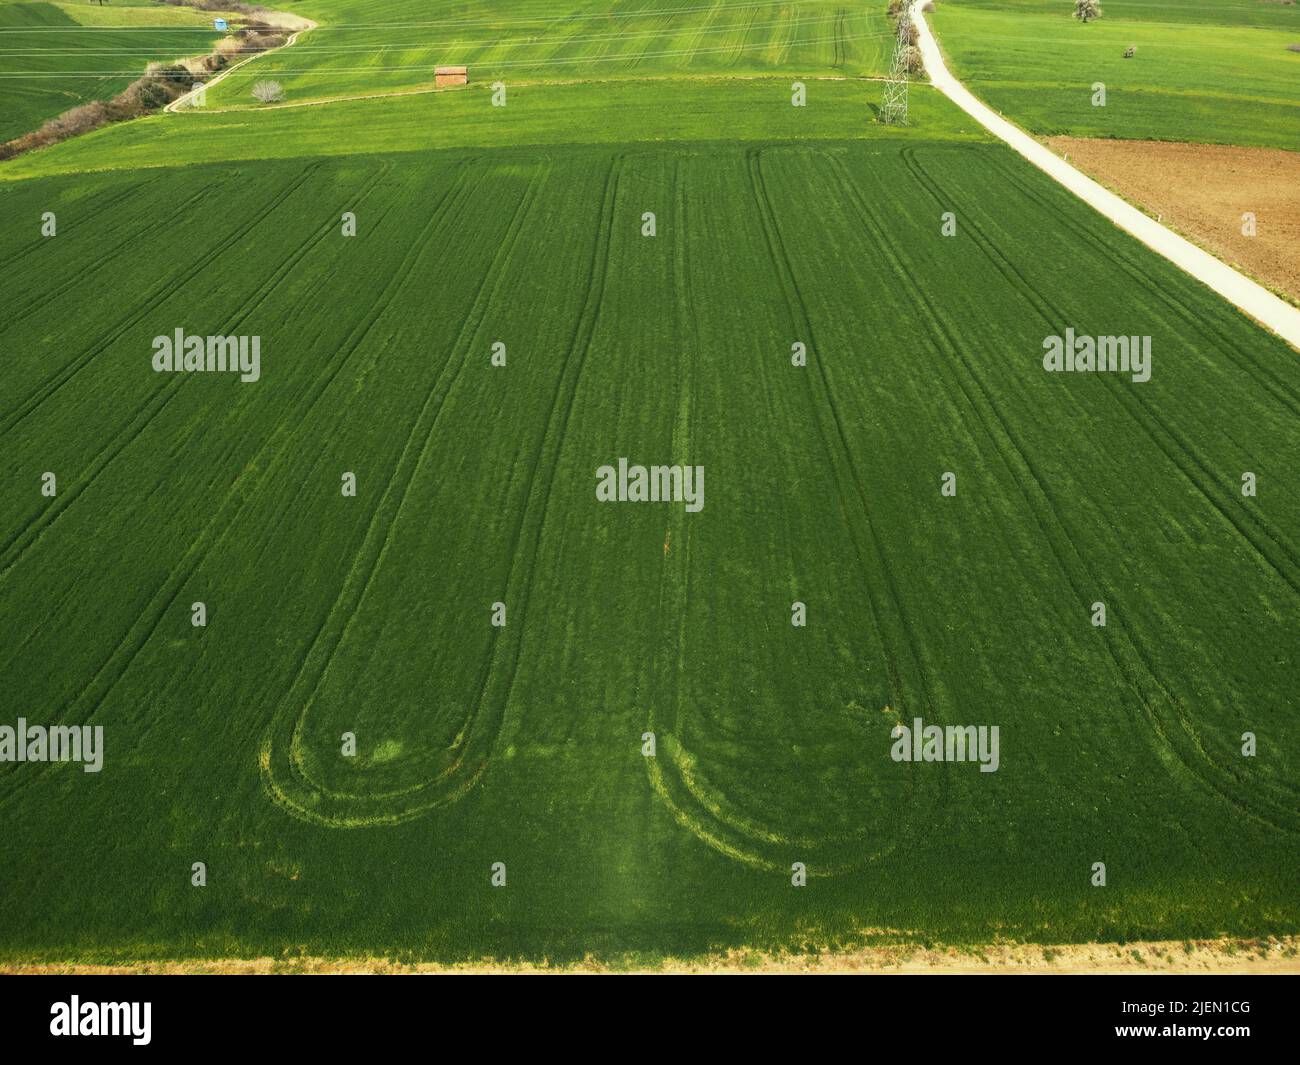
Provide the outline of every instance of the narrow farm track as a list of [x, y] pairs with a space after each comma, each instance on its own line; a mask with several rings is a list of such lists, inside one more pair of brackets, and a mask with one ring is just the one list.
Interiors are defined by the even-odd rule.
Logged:
[[259, 58], [278, 53], [293, 46], [302, 34], [316, 28], [318, 24], [309, 19], [304, 19], [310, 24], [292, 33], [280, 48], [255, 53], [225, 68], [200, 89], [194, 89], [166, 105], [163, 109], [164, 113], [174, 113], [190, 105], [193, 99], [222, 82], [231, 74]]
[[1068, 163], [975, 97], [948, 69], [941, 50], [923, 15], [924, 0], [915, 0], [910, 11], [918, 30], [918, 44], [932, 85], [1013, 150], [1148, 247], [1207, 286], [1300, 351], [1300, 308], [1290, 305], [1254, 281], [1143, 213]]

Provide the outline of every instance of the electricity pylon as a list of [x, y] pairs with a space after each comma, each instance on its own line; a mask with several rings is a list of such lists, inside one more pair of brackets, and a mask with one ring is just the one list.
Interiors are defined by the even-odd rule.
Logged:
[[890, 72], [886, 81], [880, 114], [882, 122], [893, 125], [908, 125], [908, 53], [911, 22], [905, 11], [899, 18]]

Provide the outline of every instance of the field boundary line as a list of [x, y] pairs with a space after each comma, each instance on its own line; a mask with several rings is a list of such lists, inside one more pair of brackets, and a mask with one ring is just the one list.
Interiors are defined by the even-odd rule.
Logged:
[[1005, 144], [1106, 218], [1191, 276], [1205, 284], [1237, 308], [1300, 351], [1300, 311], [1254, 281], [1150, 217], [1068, 163], [1009, 120], [996, 113], [971, 93], [948, 69], [935, 36], [924, 19], [923, 0], [914, 0], [910, 14], [917, 28], [918, 44], [931, 85]]
[[[882, 930], [883, 941], [826, 950], [809, 949], [780, 955], [750, 950], [712, 950], [648, 960], [640, 955], [601, 954], [573, 961], [472, 959], [463, 961], [398, 960], [380, 955], [216, 956], [165, 955], [145, 960], [121, 957], [119, 951], [109, 951], [109, 960], [92, 962], [70, 957], [48, 960], [19, 955], [0, 960], [0, 974], [35, 975], [334, 973], [352, 974], [621, 972], [640, 973], [757, 972], [1013, 973], [1022, 974], [1121, 973], [1131, 975], [1242, 973], [1300, 973], [1300, 936], [1289, 935], [1249, 938], [1231, 935], [1213, 939], [1102, 941], [1076, 943], [1000, 941], [994, 942], [938, 942], [927, 946], [903, 934]], [[634, 964], [610, 965], [620, 960]]]
[[[256, 114], [285, 109], [321, 106], [358, 101], [410, 96], [465, 92], [461, 87], [433, 87], [428, 85], [380, 92], [317, 98], [258, 106], [248, 105], [230, 107], [193, 109], [186, 113], [208, 115], [237, 113]], [[707, 75], [625, 75], [601, 78], [537, 79], [509, 83], [511, 88], [545, 88], [557, 86], [621, 84], [661, 81], [728, 81], [787, 80], [783, 74], [742, 74], [720, 73]], [[885, 82], [888, 78], [878, 75], [805, 75], [800, 81], [844, 81]]]

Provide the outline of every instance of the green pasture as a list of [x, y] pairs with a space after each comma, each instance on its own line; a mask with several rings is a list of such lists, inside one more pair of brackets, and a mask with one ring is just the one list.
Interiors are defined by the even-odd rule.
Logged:
[[258, 78], [273, 78], [283, 86], [287, 100], [298, 101], [433, 87], [437, 65], [466, 65], [472, 84], [556, 81], [767, 75], [780, 71], [805, 76], [856, 77], [887, 72], [891, 45], [891, 27], [882, 5], [848, 5], [832, 0], [533, 0], [493, 8], [468, 0], [307, 0], [291, 9], [321, 24], [284, 52], [264, 58], [213, 87], [209, 107], [257, 106], [249, 91]]
[[[1300, 149], [1300, 53], [1286, 46], [1300, 43], [1300, 7], [1250, 0], [1233, 3], [1102, 2], [1103, 18], [1085, 25], [1071, 17], [1072, 5], [1062, 0], [940, 0], [929, 17], [952, 70], [976, 95], [1034, 133], [1207, 142]], [[1094, 105], [1095, 85], [1105, 85], [1105, 106]], [[1123, 56], [1130, 45], [1137, 50], [1130, 59]]]
[[211, 29], [211, 17], [190, 9], [158, 5], [138, 6], [0, 1], [0, 142], [38, 128], [42, 123], [79, 104], [116, 95], [144, 73], [148, 63], [204, 54], [221, 35]]

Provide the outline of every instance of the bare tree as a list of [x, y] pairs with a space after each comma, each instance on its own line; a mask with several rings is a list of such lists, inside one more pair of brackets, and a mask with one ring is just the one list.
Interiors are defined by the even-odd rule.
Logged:
[[1075, 0], [1073, 16], [1085, 24], [1092, 20], [1099, 19], [1102, 15], [1099, 0]]
[[284, 95], [282, 87], [278, 82], [267, 80], [261, 80], [254, 84], [251, 94], [262, 103], [270, 103], [282, 100]]

